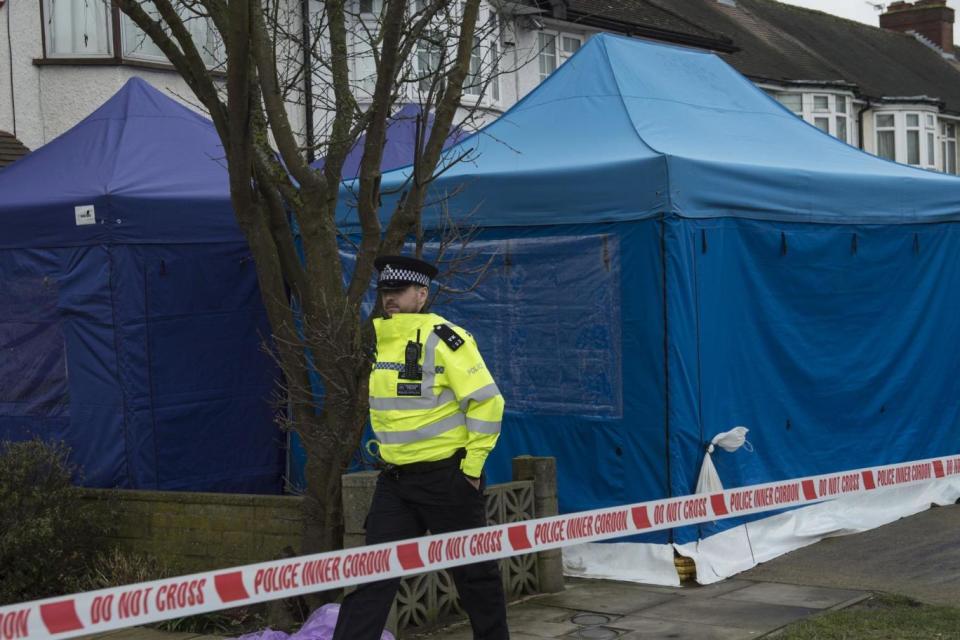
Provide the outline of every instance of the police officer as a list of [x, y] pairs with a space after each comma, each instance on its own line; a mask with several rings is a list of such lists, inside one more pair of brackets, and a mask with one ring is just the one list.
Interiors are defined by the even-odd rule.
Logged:
[[[433, 313], [421, 313], [437, 268], [419, 259], [401, 256], [382, 256], [375, 261], [384, 317], [373, 319], [378, 351], [370, 379], [370, 406], [371, 424], [386, 468], [380, 474], [366, 524], [366, 543], [373, 544], [451, 531], [486, 526], [483, 465], [499, 436], [504, 401], [481, 356], [472, 336]], [[509, 638], [501, 577], [496, 561], [489, 561], [450, 569], [464, 610], [469, 614], [475, 640], [499, 640]], [[344, 599], [333, 640], [379, 640], [401, 579], [397, 578], [362, 585]]]

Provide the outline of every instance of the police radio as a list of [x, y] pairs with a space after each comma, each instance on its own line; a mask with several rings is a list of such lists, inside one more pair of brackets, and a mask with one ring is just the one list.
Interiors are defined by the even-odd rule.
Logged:
[[405, 348], [403, 369], [398, 376], [399, 379], [410, 380], [422, 380], [422, 368], [419, 364], [419, 361], [422, 349], [422, 345], [420, 342], [420, 332], [418, 329], [417, 334], [417, 341], [408, 341]]

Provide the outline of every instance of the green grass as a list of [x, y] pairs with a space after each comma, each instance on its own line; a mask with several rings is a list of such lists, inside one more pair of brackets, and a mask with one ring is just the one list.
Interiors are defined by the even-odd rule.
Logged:
[[853, 607], [804, 620], [789, 626], [775, 636], [779, 640], [960, 640], [960, 608], [922, 604], [902, 596], [878, 594]]

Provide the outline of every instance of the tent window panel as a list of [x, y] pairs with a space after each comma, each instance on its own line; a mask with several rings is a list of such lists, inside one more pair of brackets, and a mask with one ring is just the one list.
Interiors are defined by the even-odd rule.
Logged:
[[112, 55], [112, 36], [109, 3], [105, 0], [47, 0], [44, 4], [45, 28], [47, 55], [53, 57], [100, 57]]
[[[595, 235], [578, 237], [554, 236], [504, 240], [472, 240], [467, 251], [475, 256], [460, 275], [454, 273], [447, 285], [456, 290], [469, 289], [477, 277], [468, 272], [471, 264], [482, 265], [494, 258], [482, 281], [468, 294], [438, 299], [435, 308], [453, 323], [461, 324], [475, 336], [486, 363], [500, 386], [510, 411], [538, 414], [617, 417], [622, 416], [620, 240], [616, 235]], [[564, 313], [557, 313], [557, 292], [576, 291], [576, 295], [564, 297]], [[424, 253], [435, 256], [436, 245], [428, 243]]]
[[[58, 310], [59, 286], [50, 276], [33, 275], [7, 278], [0, 281], [0, 346], [0, 416], [69, 417], [68, 376], [64, 332]], [[15, 273], [11, 267], [9, 273]]]

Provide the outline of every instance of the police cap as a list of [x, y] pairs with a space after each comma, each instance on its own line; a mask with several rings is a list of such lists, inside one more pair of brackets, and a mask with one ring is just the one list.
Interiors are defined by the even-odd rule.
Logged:
[[427, 262], [412, 257], [402, 256], [381, 256], [375, 259], [374, 265], [379, 272], [378, 289], [383, 290], [390, 290], [403, 289], [411, 285], [429, 286], [430, 282], [438, 273], [438, 268]]

